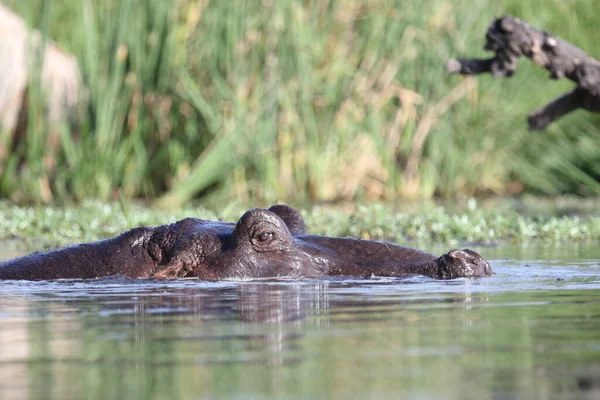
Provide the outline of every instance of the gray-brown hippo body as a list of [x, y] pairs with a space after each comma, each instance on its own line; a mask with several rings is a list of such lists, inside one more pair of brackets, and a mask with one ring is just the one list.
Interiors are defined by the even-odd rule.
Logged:
[[344, 238], [327, 237], [308, 234], [304, 221], [296, 209], [283, 205], [275, 205], [268, 210], [254, 209], [246, 212], [236, 224], [188, 218], [170, 225], [135, 228], [114, 238], [31, 255], [0, 263], [0, 279], [44, 280], [66, 278], [93, 278], [119, 274], [134, 278], [159, 278], [196, 277], [206, 280], [279, 277], [316, 277], [328, 275], [371, 276], [404, 276], [417, 274], [440, 279], [491, 276], [491, 266], [478, 254], [470, 250], [453, 250], [439, 257], [407, 247], [375, 241]]

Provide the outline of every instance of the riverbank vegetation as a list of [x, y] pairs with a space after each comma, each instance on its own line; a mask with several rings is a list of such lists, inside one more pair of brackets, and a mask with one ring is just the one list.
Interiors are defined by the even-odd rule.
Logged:
[[[0, 153], [0, 195], [13, 201], [34, 203], [95, 199], [110, 201], [135, 198], [158, 199], [159, 205], [178, 206], [199, 195], [227, 201], [272, 203], [278, 200], [297, 203], [347, 200], [356, 201], [520, 193], [600, 195], [600, 118], [580, 110], [542, 132], [528, 133], [523, 114], [566, 90], [569, 82], [548, 82], [544, 72], [525, 62], [512, 80], [470, 79], [447, 75], [442, 67], [448, 58], [484, 54], [482, 35], [492, 17], [510, 13], [558, 35], [599, 58], [600, 43], [597, 39], [597, 0], [570, 2], [551, 0], [538, 4], [516, 0], [440, 1], [345, 0], [219, 1], [108, 0], [100, 2], [55, 0], [3, 1], [33, 26], [78, 58], [87, 101], [81, 107], [78, 123], [60, 130], [57, 143], [48, 146], [49, 133], [40, 99], [29, 95], [26, 131], [12, 151]], [[6, 132], [2, 137], [3, 149], [11, 148], [14, 139]]]
[[[511, 201], [481, 206], [473, 198], [457, 210], [432, 204], [425, 206], [419, 205], [408, 211], [399, 210], [392, 206], [374, 202], [368, 205], [352, 205], [348, 208], [325, 206], [315, 206], [300, 210], [305, 219], [311, 233], [324, 235], [358, 237], [367, 239], [386, 240], [400, 243], [421, 242], [447, 243], [456, 245], [469, 244], [494, 245], [508, 242], [523, 243], [530, 241], [570, 241], [575, 242], [600, 240], [600, 216], [592, 210], [597, 210], [597, 200], [589, 204], [589, 214], [582, 210], [573, 211], [571, 202], [560, 205], [551, 201], [545, 212], [541, 212], [539, 200], [517, 207]], [[6, 243], [13, 241], [20, 247], [28, 250], [49, 248], [115, 236], [136, 226], [154, 226], [170, 223], [189, 216], [212, 220], [236, 221], [248, 208], [234, 203], [218, 209], [190, 206], [171, 211], [146, 207], [139, 204], [105, 203], [97, 201], [84, 201], [80, 205], [65, 208], [45, 207], [21, 207], [6, 203], [0, 203], [0, 241]], [[528, 212], [529, 207], [533, 207], [534, 212]]]

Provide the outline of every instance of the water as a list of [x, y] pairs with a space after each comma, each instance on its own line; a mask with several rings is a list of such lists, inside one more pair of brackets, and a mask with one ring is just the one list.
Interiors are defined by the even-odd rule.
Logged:
[[260, 281], [208, 283], [194, 280], [168, 282], [136, 281], [113, 277], [92, 281], [0, 282], [0, 399], [126, 399], [223, 398], [245, 399], [328, 398], [338, 399], [393, 398], [438, 399], [600, 399], [600, 246], [596, 244], [489, 248], [479, 249], [491, 262], [497, 275], [486, 279], [442, 282], [424, 278], [352, 280]]

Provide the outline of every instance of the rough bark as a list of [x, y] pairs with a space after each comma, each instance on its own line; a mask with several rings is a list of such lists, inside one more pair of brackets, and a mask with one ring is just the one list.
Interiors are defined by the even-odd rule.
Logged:
[[447, 61], [446, 70], [451, 73], [470, 75], [489, 72], [495, 77], [510, 77], [516, 72], [518, 57], [525, 56], [530, 58], [535, 64], [548, 70], [552, 79], [568, 78], [577, 84], [574, 90], [561, 96], [540, 109], [528, 114], [529, 130], [540, 130], [569, 112], [581, 108], [594, 112], [600, 112], [600, 62], [573, 45], [546, 31], [539, 30], [512, 16], [508, 15], [493, 20], [487, 31], [485, 50], [494, 51], [495, 57], [488, 59], [452, 59]]

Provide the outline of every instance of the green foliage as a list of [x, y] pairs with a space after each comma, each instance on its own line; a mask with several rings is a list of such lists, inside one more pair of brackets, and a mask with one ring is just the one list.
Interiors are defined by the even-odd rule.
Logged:
[[[300, 210], [311, 232], [320, 235], [354, 237], [403, 243], [410, 242], [470, 243], [493, 244], [503, 241], [526, 242], [531, 240], [554, 241], [581, 241], [600, 240], [600, 216], [524, 216], [507, 207], [481, 208], [472, 200], [466, 210], [453, 212], [443, 207], [435, 206], [423, 208], [408, 212], [400, 212], [379, 203], [358, 206], [351, 211], [322, 206], [312, 207], [308, 210]], [[239, 205], [232, 204], [216, 212], [207, 207], [188, 207], [170, 211], [145, 207], [139, 204], [105, 203], [97, 201], [84, 201], [79, 206], [65, 208], [47, 207], [21, 207], [6, 203], [0, 203], [0, 240], [17, 239], [29, 249], [49, 248], [115, 236], [133, 227], [163, 225], [188, 217], [194, 217], [212, 220], [236, 221], [247, 209]]]
[[[370, 0], [328, 1], [281, 0], [215, 1], [107, 0], [103, 2], [55, 0], [8, 1], [32, 26], [48, 34], [78, 58], [89, 97], [77, 129], [62, 129], [52, 168], [42, 162], [48, 151], [39, 145], [47, 133], [39, 106], [29, 108], [33, 114], [24, 143], [9, 159], [1, 180], [3, 193], [14, 198], [14, 191], [25, 191], [24, 199], [43, 201], [61, 199], [160, 197], [160, 205], [177, 206], [200, 194], [210, 193], [219, 199], [291, 202], [384, 199], [514, 192], [523, 188], [546, 194], [570, 192], [585, 195], [599, 195], [600, 133], [598, 118], [579, 110], [546, 130], [532, 135], [526, 131], [526, 114], [571, 87], [570, 82], [549, 82], [546, 72], [524, 60], [513, 80], [494, 80], [489, 76], [467, 79], [446, 74], [442, 67], [448, 57], [483, 56], [484, 32], [492, 18], [509, 12], [580, 46], [598, 58], [600, 43], [596, 41], [595, 0], [572, 2], [549, 0], [541, 5], [515, 0], [466, 2]], [[25, 153], [29, 154], [24, 165], [19, 162]], [[46, 197], [39, 193], [46, 181]]]

